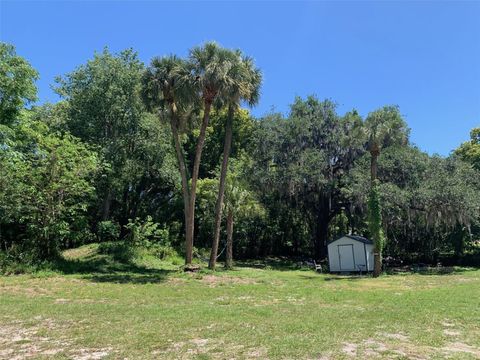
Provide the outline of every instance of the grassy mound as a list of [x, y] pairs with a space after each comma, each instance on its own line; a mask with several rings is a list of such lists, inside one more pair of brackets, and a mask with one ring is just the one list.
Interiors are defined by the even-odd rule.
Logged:
[[34, 273], [38, 275], [53, 273], [67, 274], [82, 273], [92, 273], [143, 272], [147, 271], [172, 269], [177, 268], [183, 264], [184, 260], [175, 250], [171, 249], [167, 251], [163, 248], [158, 247], [146, 248], [129, 246], [123, 242], [105, 242], [101, 243], [93, 243], [76, 248], [63, 251], [56, 260], [42, 262], [22, 261], [18, 259], [0, 259], [0, 274], [9, 275], [28, 273]]

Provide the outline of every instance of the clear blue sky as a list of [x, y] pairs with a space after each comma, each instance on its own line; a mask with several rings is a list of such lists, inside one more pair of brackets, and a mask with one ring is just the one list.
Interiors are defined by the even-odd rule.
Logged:
[[40, 73], [41, 78], [38, 82], [40, 101], [56, 101], [57, 97], [50, 88], [55, 76], [69, 72], [107, 45], [115, 52], [131, 46], [138, 51], [141, 59], [148, 63], [153, 56], [174, 53], [186, 56], [188, 48], [208, 40], [215, 40], [226, 47], [239, 48], [256, 59], [264, 74], [261, 102], [252, 112], [259, 117], [274, 108], [285, 113], [294, 97], [315, 94], [321, 98], [330, 98], [338, 103], [341, 114], [355, 107], [363, 115], [385, 104], [398, 104], [412, 130], [412, 141], [428, 152], [446, 155], [468, 137], [470, 128], [480, 125], [480, 2], [443, 1], [397, 2], [183, 2], [172, 3], [156, 1], [142, 2], [86, 1], [80, 2], [33, 2], [0, 0], [0, 39], [16, 46], [18, 53], [27, 58]]

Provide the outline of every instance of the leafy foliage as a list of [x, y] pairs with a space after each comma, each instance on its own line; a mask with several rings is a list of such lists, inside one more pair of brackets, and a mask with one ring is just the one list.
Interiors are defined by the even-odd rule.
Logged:
[[[48, 127], [37, 121], [31, 121], [29, 113], [24, 113], [11, 128], [13, 135], [7, 139], [0, 151], [0, 161], [3, 169], [0, 180], [2, 185], [0, 189], [3, 207], [1, 225], [8, 231], [3, 236], [3, 249], [9, 251], [16, 247], [33, 250], [39, 258], [55, 257], [59, 248], [68, 244], [72, 233], [79, 231], [88, 205], [93, 198], [92, 176], [98, 168], [98, 161], [96, 155], [77, 139], [68, 134], [61, 135], [49, 132]], [[20, 237], [22, 242], [17, 241]]]
[[38, 78], [38, 74], [25, 59], [16, 54], [15, 49], [12, 45], [0, 42], [0, 124], [9, 124], [14, 121], [23, 107], [37, 99], [37, 91], [35, 82]]
[[[339, 115], [335, 102], [310, 97], [294, 99], [289, 115], [271, 113], [257, 120], [240, 105], [254, 105], [259, 97], [261, 73], [241, 51], [225, 49], [214, 43], [207, 43], [191, 50], [189, 58], [183, 59], [174, 55], [154, 59], [146, 70], [132, 49], [113, 54], [106, 49], [58, 80], [56, 89], [62, 97], [60, 102], [27, 108], [36, 98], [34, 82], [38, 75], [25, 60], [16, 55], [13, 46], [2, 44], [0, 60], [0, 263], [19, 264], [15, 271], [21, 271], [25, 262], [41, 263], [58, 255], [59, 250], [101, 240], [100, 251], [128, 260], [145, 250], [159, 258], [175, 256], [177, 250], [191, 254], [194, 240], [198, 248], [210, 248], [218, 224], [220, 238], [230, 239], [235, 258], [280, 256], [324, 258], [327, 240], [348, 233], [370, 236], [385, 255], [412, 262], [423, 261], [476, 262], [480, 235], [480, 178], [478, 160], [479, 130], [473, 128], [470, 139], [448, 157], [430, 156], [409, 143], [409, 130], [397, 106], [386, 106], [372, 112], [364, 119], [355, 110]], [[224, 178], [225, 196], [222, 202], [219, 189]], [[231, 133], [231, 149], [226, 146]]]
[[118, 239], [120, 235], [120, 226], [119, 224], [109, 220], [105, 221], [102, 221], [98, 223], [97, 228], [97, 234], [98, 240], [101, 242], [112, 241], [118, 240]]
[[290, 208], [294, 208], [303, 213], [307, 225], [311, 230], [311, 239], [317, 257], [323, 258], [326, 253], [326, 245], [330, 220], [342, 211], [345, 205], [341, 189], [344, 183], [343, 179], [358, 157], [364, 152], [363, 139], [359, 130], [362, 124], [361, 119], [355, 111], [347, 114], [343, 117], [337, 116], [335, 104], [328, 100], [321, 102], [313, 96], [304, 100], [297, 98], [291, 108], [291, 112], [288, 120], [276, 115], [263, 120], [257, 133], [254, 158], [257, 159], [253, 171], [258, 181], [259, 190], [268, 193], [275, 191], [279, 201], [287, 203]]
[[476, 169], [480, 171], [480, 128], [475, 128], [471, 130], [470, 137], [470, 141], [461, 144], [459, 148], [455, 150], [455, 154], [464, 160], [472, 164]]
[[156, 243], [164, 245], [169, 245], [169, 235], [168, 230], [160, 228], [160, 224], [153, 222], [151, 216], [147, 216], [147, 218], [143, 221], [137, 217], [135, 220], [129, 219], [128, 224], [124, 226], [129, 230], [129, 235], [127, 239], [130, 243], [137, 246], [150, 247], [151, 245]]

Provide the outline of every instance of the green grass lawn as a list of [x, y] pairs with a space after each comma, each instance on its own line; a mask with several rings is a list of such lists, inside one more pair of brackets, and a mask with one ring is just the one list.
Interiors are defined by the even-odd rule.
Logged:
[[186, 274], [180, 271], [178, 266], [145, 257], [127, 264], [117, 262], [107, 255], [98, 255], [95, 245], [66, 252], [67, 261], [62, 271], [0, 277], [0, 359], [40, 358], [111, 359], [263, 359], [480, 359], [480, 270], [458, 269], [446, 274], [408, 274], [386, 275], [378, 279], [366, 277], [317, 274], [310, 270], [301, 270], [272, 266], [257, 268], [250, 263], [227, 272]]

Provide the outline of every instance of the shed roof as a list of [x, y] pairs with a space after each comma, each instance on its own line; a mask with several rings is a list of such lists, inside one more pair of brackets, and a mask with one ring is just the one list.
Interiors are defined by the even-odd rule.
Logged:
[[360, 242], [366, 244], [373, 244], [373, 241], [361, 236], [353, 235], [346, 235], [342, 236], [337, 239], [331, 241], [327, 244], [330, 244], [342, 238], [346, 237]]

